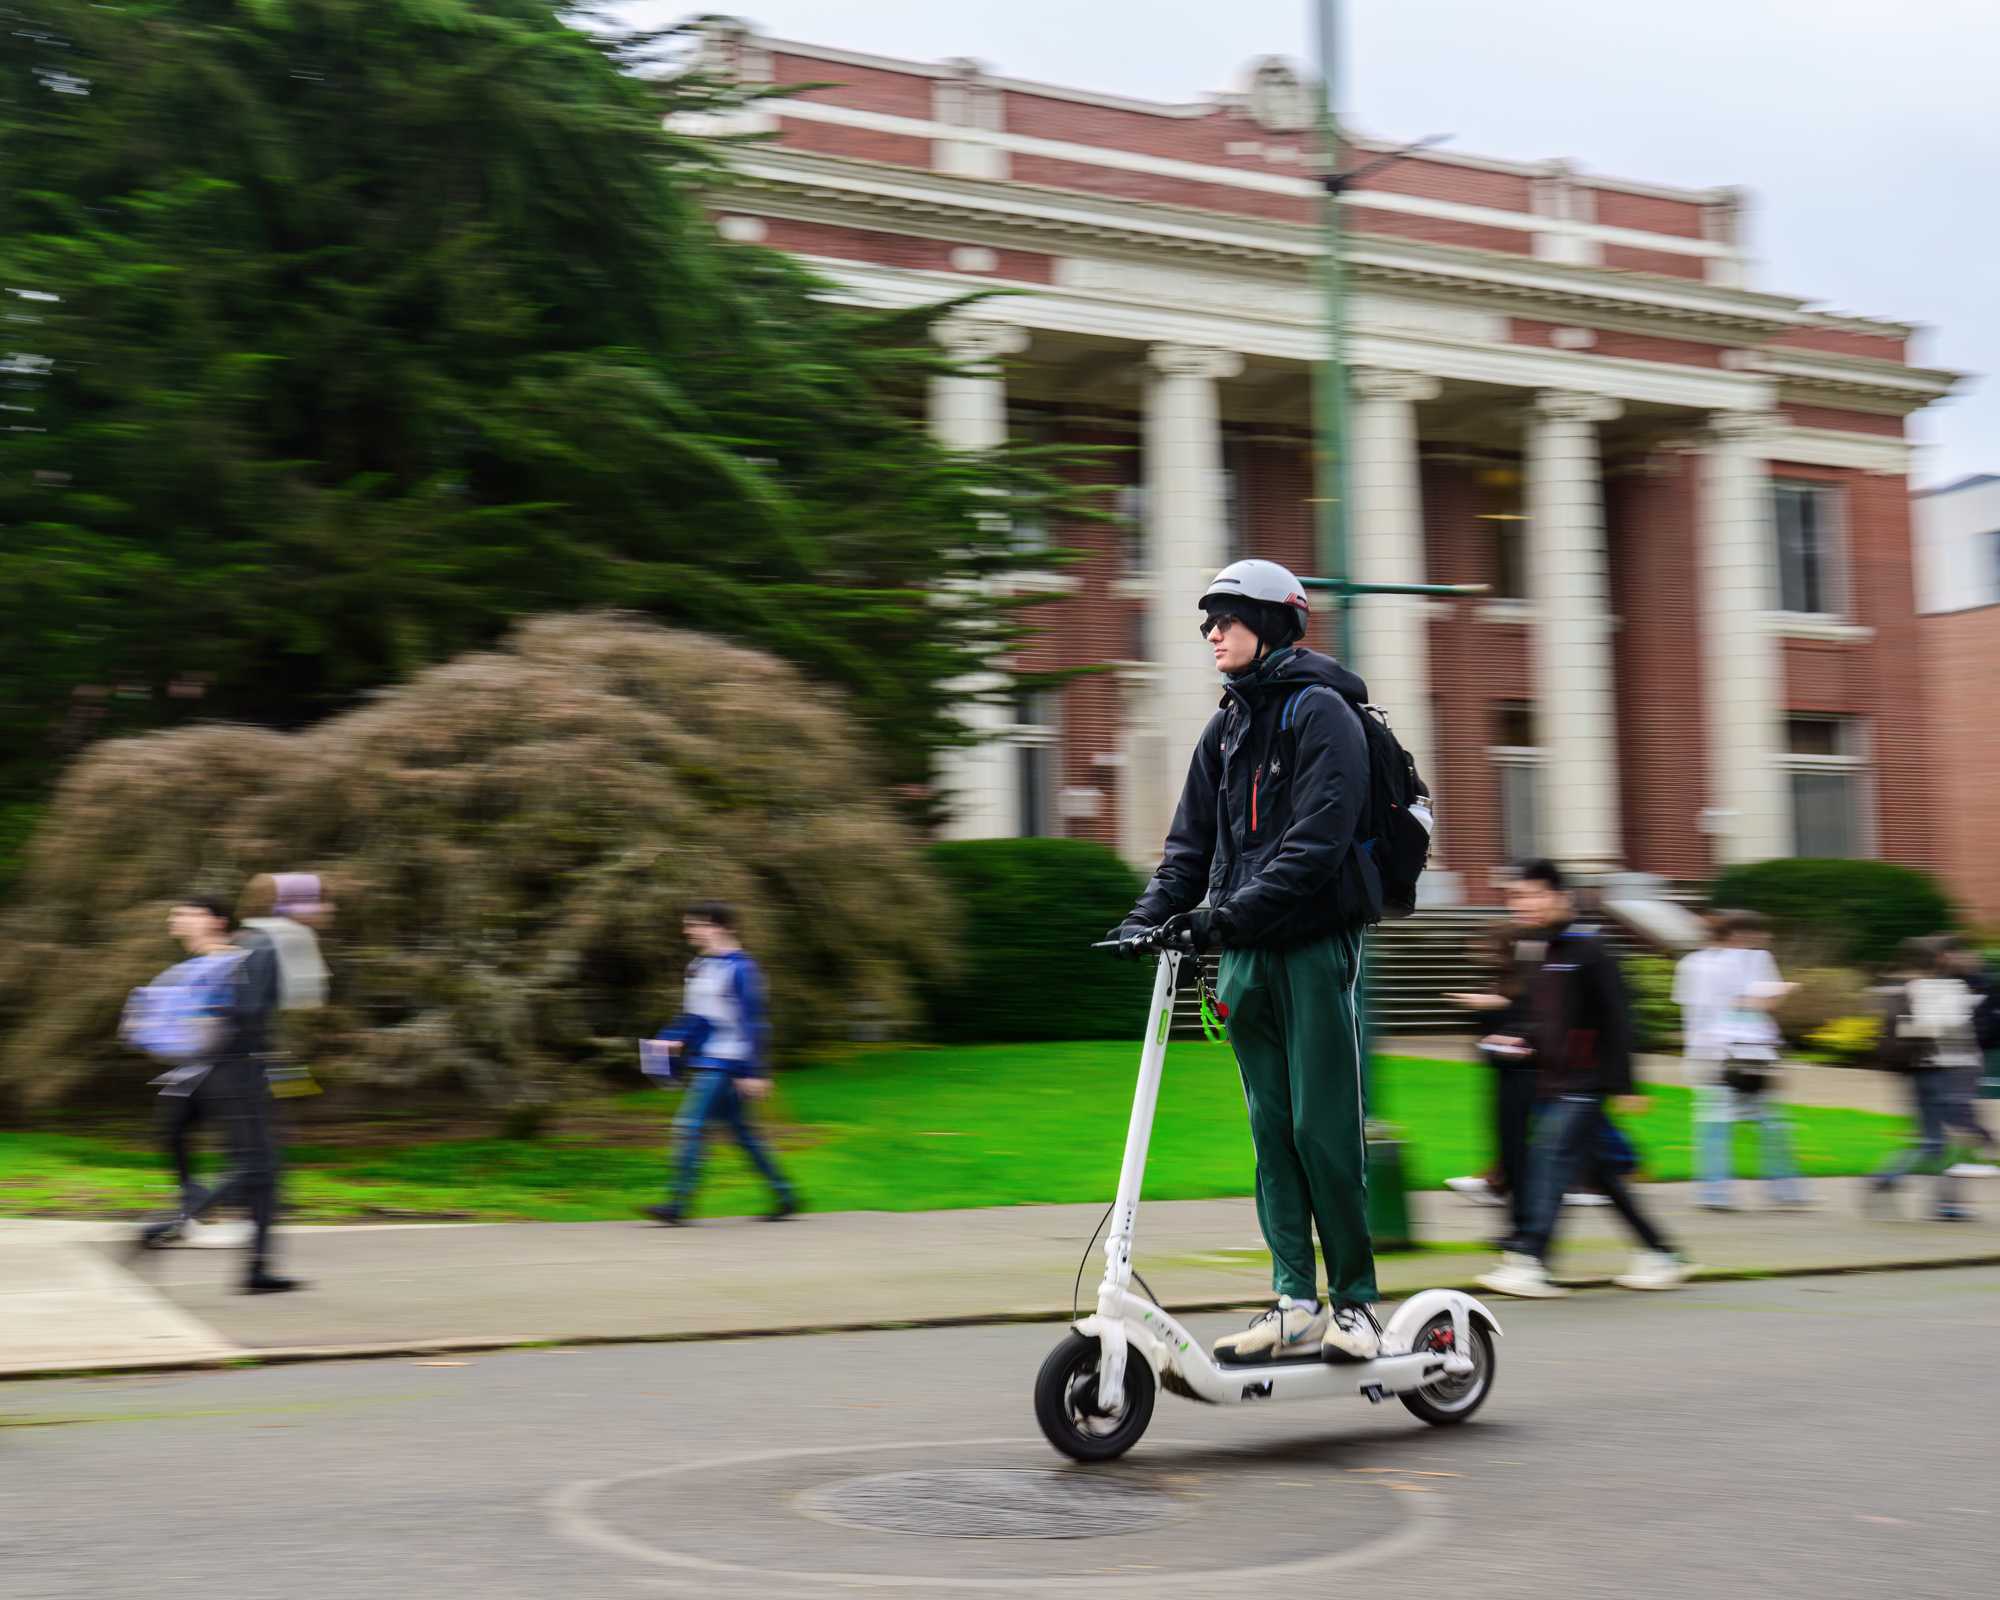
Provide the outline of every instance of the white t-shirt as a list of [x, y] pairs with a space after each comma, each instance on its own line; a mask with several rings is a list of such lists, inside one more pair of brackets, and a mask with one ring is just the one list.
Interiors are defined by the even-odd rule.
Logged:
[[1775, 995], [1782, 980], [1768, 949], [1730, 946], [1707, 948], [1691, 953], [1677, 965], [1673, 997], [1684, 1013], [1684, 1054], [1692, 1059], [1715, 1061], [1734, 1059], [1774, 1060], [1781, 1043], [1781, 1033], [1769, 1012], [1742, 1004], [1747, 999]]
[[1980, 1065], [1982, 1059], [1972, 1022], [1980, 998], [1968, 985], [1956, 977], [1916, 979], [1909, 984], [1911, 1015], [1904, 1031], [1909, 1035], [1936, 1041], [1932, 1059], [1936, 1066], [1949, 1069]]

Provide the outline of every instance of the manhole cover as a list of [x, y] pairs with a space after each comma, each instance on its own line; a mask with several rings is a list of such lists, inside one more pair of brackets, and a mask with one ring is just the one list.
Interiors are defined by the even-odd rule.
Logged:
[[799, 1502], [808, 1513], [827, 1520], [863, 1529], [937, 1537], [983, 1539], [1078, 1539], [1126, 1534], [1160, 1524], [1177, 1509], [1170, 1496], [1138, 1484], [1059, 1471], [1027, 1470], [943, 1470], [898, 1473], [848, 1480], [807, 1492]]

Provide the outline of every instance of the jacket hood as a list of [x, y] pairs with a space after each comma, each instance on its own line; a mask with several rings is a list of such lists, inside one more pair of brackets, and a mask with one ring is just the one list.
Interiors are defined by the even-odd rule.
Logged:
[[1244, 672], [1227, 678], [1228, 688], [1249, 697], [1261, 698], [1264, 693], [1278, 691], [1289, 692], [1311, 685], [1324, 685], [1347, 698], [1366, 703], [1367, 691], [1364, 680], [1332, 658], [1301, 646], [1292, 646], [1274, 653]]

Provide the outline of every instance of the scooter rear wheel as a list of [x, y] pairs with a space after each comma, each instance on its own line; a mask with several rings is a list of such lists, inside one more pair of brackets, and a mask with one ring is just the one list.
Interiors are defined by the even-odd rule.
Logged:
[[1149, 1362], [1135, 1350], [1128, 1353], [1124, 1377], [1124, 1403], [1119, 1413], [1110, 1416], [1097, 1409], [1097, 1377], [1101, 1356], [1100, 1340], [1071, 1330], [1045, 1360], [1035, 1384], [1035, 1411], [1043, 1433], [1058, 1451], [1080, 1462], [1102, 1462], [1120, 1457], [1136, 1444], [1150, 1422], [1156, 1399], [1156, 1381]]
[[[1489, 1395], [1497, 1365], [1497, 1352], [1491, 1334], [1475, 1320], [1470, 1321], [1472, 1372], [1444, 1378], [1422, 1388], [1396, 1396], [1413, 1415], [1434, 1427], [1465, 1423], [1480, 1407]], [[1412, 1350], [1449, 1349], [1455, 1337], [1454, 1320], [1448, 1311], [1429, 1319], [1412, 1343]]]

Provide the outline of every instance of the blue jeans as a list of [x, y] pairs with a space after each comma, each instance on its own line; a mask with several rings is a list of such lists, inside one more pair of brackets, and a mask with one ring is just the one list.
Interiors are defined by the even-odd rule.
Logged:
[[1952, 1089], [1946, 1070], [1929, 1070], [1909, 1074], [1918, 1132], [1918, 1141], [1895, 1154], [1878, 1172], [1875, 1185], [1886, 1190], [1914, 1171], [1938, 1176], [1936, 1203], [1942, 1207], [1958, 1203], [1958, 1182], [1947, 1175], [1953, 1152], [1947, 1135]]
[[1723, 1205], [1729, 1203], [1733, 1163], [1733, 1128], [1738, 1121], [1755, 1121], [1759, 1127], [1764, 1175], [1781, 1204], [1803, 1199], [1792, 1147], [1789, 1120], [1783, 1108], [1765, 1094], [1746, 1094], [1721, 1083], [1695, 1085], [1696, 1161], [1700, 1204]]
[[1609, 1151], [1606, 1129], [1611, 1126], [1601, 1099], [1589, 1096], [1563, 1096], [1544, 1104], [1538, 1113], [1531, 1162], [1529, 1218], [1514, 1246], [1520, 1252], [1547, 1262], [1565, 1193], [1581, 1179], [1593, 1180], [1647, 1249], [1664, 1253], [1672, 1251], [1668, 1243], [1637, 1206], [1623, 1179], [1622, 1162]]
[[791, 1204], [794, 1193], [750, 1121], [747, 1107], [731, 1073], [719, 1069], [698, 1068], [675, 1125], [677, 1146], [675, 1179], [670, 1204], [684, 1212], [693, 1195], [698, 1177], [704, 1137], [711, 1122], [721, 1119], [755, 1167], [771, 1185], [781, 1204]]

